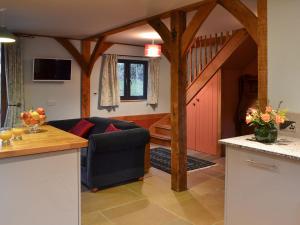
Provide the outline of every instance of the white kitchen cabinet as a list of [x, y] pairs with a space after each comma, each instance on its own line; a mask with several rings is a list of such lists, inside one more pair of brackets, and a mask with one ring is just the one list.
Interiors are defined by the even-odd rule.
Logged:
[[300, 225], [300, 161], [280, 156], [247, 149], [236, 146], [227, 146], [226, 151], [226, 183], [225, 187], [226, 191], [225, 198], [225, 225]]

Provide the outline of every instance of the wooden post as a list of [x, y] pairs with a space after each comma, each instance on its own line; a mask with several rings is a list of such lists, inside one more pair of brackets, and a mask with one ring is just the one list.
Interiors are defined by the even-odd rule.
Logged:
[[[81, 70], [81, 117], [84, 118], [89, 117], [90, 115], [90, 74], [87, 72], [83, 70]], [[90, 52], [91, 42], [89, 41], [84, 40], [82, 41], [81, 42], [81, 48], [82, 56], [84, 59], [84, 60], [88, 62], [90, 58]]]
[[264, 109], [268, 102], [267, 91], [268, 69], [267, 58], [267, 0], [259, 0], [258, 2], [257, 0], [258, 14], [258, 67], [258, 98], [259, 106], [263, 109]]
[[177, 11], [172, 13], [171, 18], [171, 32], [172, 38], [171, 42], [172, 48], [171, 79], [171, 124], [172, 128], [171, 135], [172, 139], [171, 143], [172, 155], [171, 165], [172, 181], [172, 189], [176, 191], [183, 191], [187, 189], [187, 162], [186, 127], [186, 100], [185, 96], [186, 90], [186, 85], [187, 67], [185, 59], [185, 54], [182, 54], [182, 34], [184, 33], [186, 26], [186, 13], [181, 11]]

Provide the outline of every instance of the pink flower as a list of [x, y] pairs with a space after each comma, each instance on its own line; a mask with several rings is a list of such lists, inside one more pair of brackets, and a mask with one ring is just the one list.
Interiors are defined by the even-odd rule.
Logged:
[[270, 106], [266, 106], [265, 112], [267, 113], [271, 113], [272, 111], [272, 107]]
[[264, 113], [266, 114], [261, 114], [261, 119], [266, 123], [270, 122], [270, 120], [271, 118], [269, 113]]
[[246, 117], [246, 124], [248, 124], [252, 122], [253, 122], [253, 117], [252, 116], [248, 114]]
[[276, 124], [279, 124], [277, 125], [284, 123], [284, 121], [285, 121], [283, 117], [279, 115], [276, 115], [275, 120]]

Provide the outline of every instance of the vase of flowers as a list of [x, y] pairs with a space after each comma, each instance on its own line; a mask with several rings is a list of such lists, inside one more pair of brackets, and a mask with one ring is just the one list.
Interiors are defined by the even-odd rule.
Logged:
[[281, 107], [282, 102], [280, 102], [278, 107], [275, 111], [271, 106], [266, 106], [265, 110], [261, 110], [258, 108], [249, 108], [247, 112], [246, 119], [246, 123], [250, 125], [251, 126], [255, 126], [255, 130], [254, 132], [256, 141], [266, 143], [273, 143], [277, 140], [278, 132], [278, 126], [283, 123], [286, 119], [286, 111], [284, 110], [280, 110], [280, 105]]

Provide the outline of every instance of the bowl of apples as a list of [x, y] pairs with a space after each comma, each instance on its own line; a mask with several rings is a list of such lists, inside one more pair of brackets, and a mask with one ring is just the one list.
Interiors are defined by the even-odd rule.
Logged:
[[29, 133], [38, 133], [40, 129], [39, 130], [40, 126], [44, 124], [46, 119], [45, 110], [41, 107], [39, 107], [35, 110], [31, 110], [22, 112], [20, 116], [20, 118], [25, 126], [28, 128]]

